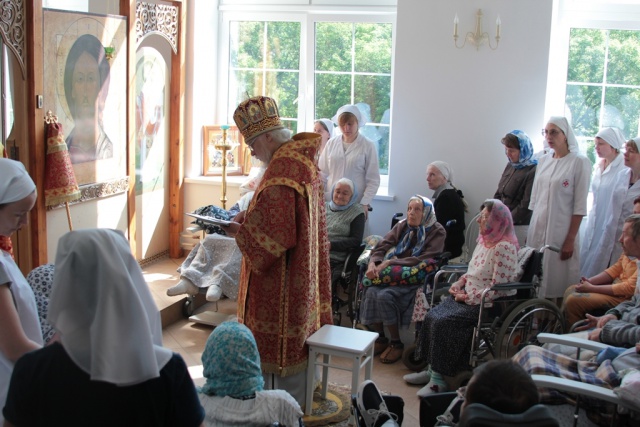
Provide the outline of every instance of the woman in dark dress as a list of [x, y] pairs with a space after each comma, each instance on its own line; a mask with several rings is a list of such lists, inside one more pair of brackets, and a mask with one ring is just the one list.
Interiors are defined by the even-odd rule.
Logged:
[[445, 251], [451, 253], [452, 258], [459, 257], [462, 253], [462, 247], [465, 241], [464, 231], [465, 229], [465, 220], [466, 202], [464, 201], [462, 192], [453, 185], [452, 180], [453, 173], [450, 165], [442, 161], [435, 161], [428, 165], [426, 174], [426, 178], [429, 188], [434, 191], [432, 198], [437, 220], [446, 230]]

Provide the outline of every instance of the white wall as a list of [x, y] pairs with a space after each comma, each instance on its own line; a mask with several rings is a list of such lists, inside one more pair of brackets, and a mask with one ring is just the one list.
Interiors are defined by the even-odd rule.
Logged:
[[[415, 193], [431, 196], [425, 181], [426, 164], [440, 159], [451, 164], [454, 171], [454, 182], [463, 192], [470, 207], [469, 219], [485, 199], [493, 196], [500, 176], [507, 163], [500, 139], [512, 129], [523, 129], [541, 149], [542, 138], [539, 133], [545, 122], [544, 114], [551, 21], [552, 0], [479, 0], [472, 3], [466, 0], [399, 0], [398, 4], [393, 88], [389, 191], [394, 201], [374, 200], [369, 232], [381, 234], [388, 230], [392, 213], [406, 211], [406, 201]], [[475, 29], [475, 13], [479, 7], [484, 11], [484, 30], [494, 35], [496, 15], [501, 15], [502, 37], [498, 49], [494, 51], [485, 46], [477, 50], [471, 45], [457, 50], [453, 44], [453, 17], [458, 13], [460, 42], [466, 33]]]

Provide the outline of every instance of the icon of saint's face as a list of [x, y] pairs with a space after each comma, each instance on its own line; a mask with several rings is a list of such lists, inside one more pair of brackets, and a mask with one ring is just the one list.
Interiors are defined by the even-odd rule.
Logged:
[[100, 90], [100, 76], [97, 61], [88, 53], [84, 52], [80, 56], [74, 67], [72, 78], [72, 90], [71, 97], [73, 101], [74, 109], [73, 114], [76, 125], [83, 125], [95, 124], [97, 120], [98, 105], [98, 101]]

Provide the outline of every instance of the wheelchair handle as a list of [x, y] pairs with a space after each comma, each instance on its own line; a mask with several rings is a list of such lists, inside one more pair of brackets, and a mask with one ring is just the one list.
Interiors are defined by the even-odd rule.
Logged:
[[446, 222], [446, 227], [451, 227], [457, 224], [457, 220], [453, 219]]
[[561, 249], [553, 245], [544, 245], [544, 246], [540, 248], [539, 252], [541, 252], [541, 253], [548, 249], [554, 252], [558, 253], [562, 250]]

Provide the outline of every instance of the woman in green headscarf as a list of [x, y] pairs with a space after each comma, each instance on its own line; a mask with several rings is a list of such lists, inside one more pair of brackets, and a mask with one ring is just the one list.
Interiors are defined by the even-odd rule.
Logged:
[[269, 425], [275, 421], [288, 426], [297, 426], [303, 413], [297, 401], [285, 390], [263, 390], [264, 382], [261, 370], [260, 357], [255, 340], [250, 330], [244, 325], [231, 320], [217, 326], [208, 338], [202, 357], [203, 371], [206, 383], [199, 391], [199, 396], [206, 413], [204, 424], [207, 426], [236, 425]]

